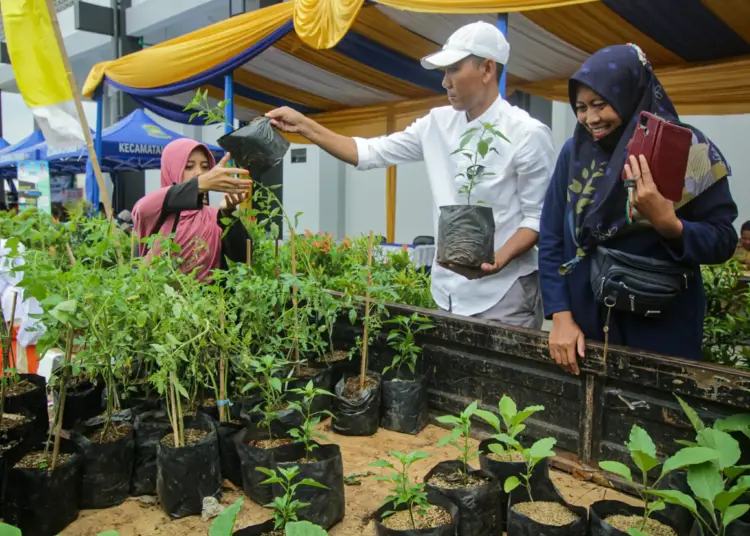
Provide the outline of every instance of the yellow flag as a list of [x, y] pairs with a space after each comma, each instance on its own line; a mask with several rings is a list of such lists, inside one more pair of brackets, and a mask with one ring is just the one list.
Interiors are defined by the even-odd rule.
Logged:
[[49, 146], [62, 146], [84, 142], [84, 135], [77, 115], [72, 91], [64, 65], [63, 58], [53, 29], [47, 0], [0, 0], [0, 5], [8, 51], [19, 90], [32, 112]]

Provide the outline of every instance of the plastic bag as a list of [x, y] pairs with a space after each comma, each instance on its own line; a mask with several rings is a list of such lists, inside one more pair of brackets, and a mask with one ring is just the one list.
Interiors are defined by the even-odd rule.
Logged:
[[[664, 510], [653, 513], [652, 517], [674, 528], [678, 535], [689, 534], [695, 522], [694, 518], [688, 510], [680, 506], [672, 504], [666, 504]], [[691, 496], [692, 491], [687, 483], [687, 471], [673, 471], [660, 480], [658, 488], [666, 490], [676, 490]]]
[[271, 126], [270, 119], [262, 117], [256, 119], [247, 125], [225, 135], [217, 140], [218, 144], [230, 154], [240, 167], [248, 170], [252, 179], [257, 180], [262, 180], [262, 176], [269, 170], [282, 162], [284, 157], [290, 146], [289, 142]]
[[[589, 525], [589, 536], [628, 536], [628, 533], [618, 529], [608, 524], [605, 519], [611, 516], [617, 515], [628, 516], [634, 516], [642, 519], [643, 515], [644, 509], [618, 501], [612, 500], [605, 500], [595, 502], [590, 506], [589, 511], [590, 518]], [[663, 520], [658, 520], [665, 524], [676, 530], [673, 524]], [[679, 535], [686, 534], [686, 532], [675, 532]]]
[[138, 415], [134, 423], [135, 443], [135, 454], [134, 469], [131, 481], [131, 496], [152, 495], [156, 493], [157, 461], [157, 445], [162, 438], [172, 430], [166, 411], [150, 411]]
[[[235, 435], [235, 443], [241, 462], [243, 489], [246, 495], [258, 504], [263, 505], [270, 503], [273, 499], [272, 486], [260, 484], [269, 477], [255, 469], [258, 467], [263, 467], [273, 471], [276, 467], [276, 459], [288, 460], [297, 452], [298, 446], [290, 443], [273, 448], [265, 449], [254, 446], [250, 442], [270, 439], [266, 429], [253, 426], [241, 431]], [[274, 434], [274, 439], [288, 436], [285, 434]]]
[[[481, 441], [479, 447], [479, 457], [481, 469], [493, 475], [501, 484], [501, 502], [503, 513], [503, 529], [505, 532], [507, 525], [507, 514], [508, 496], [505, 492], [502, 486], [507, 478], [514, 476], [520, 477], [522, 474], [526, 474], [526, 466], [525, 462], [501, 462], [491, 459], [486, 455], [490, 452], [489, 445], [497, 442], [492, 438]], [[540, 486], [552, 486], [549, 474], [548, 459], [546, 458], [536, 464], [531, 477], [532, 490]]]
[[488, 473], [480, 470], [469, 469], [469, 474], [488, 479], [487, 483], [469, 488], [448, 489], [438, 488], [428, 483], [435, 474], [452, 475], [464, 470], [462, 462], [456, 461], [446, 461], [438, 464], [424, 476], [426, 489], [441, 493], [452, 501], [458, 506], [459, 514], [459, 519], [457, 536], [501, 536], [502, 516], [502, 509], [499, 503], [501, 484]]
[[71, 523], [78, 518], [81, 486], [81, 468], [82, 458], [71, 441], [61, 439], [60, 452], [66, 454], [73, 454], [72, 458], [59, 465], [51, 472], [45, 469], [32, 469], [12, 468], [8, 469], [5, 500], [3, 506], [3, 517], [6, 523], [19, 528], [23, 534], [38, 536], [55, 536]]
[[[62, 428], [66, 430], [72, 430], [76, 424], [92, 418], [100, 414], [102, 410], [102, 394], [104, 387], [104, 382], [100, 380], [95, 384], [89, 381], [82, 381], [76, 385], [67, 388], [63, 417]], [[55, 404], [59, 403], [58, 398], [59, 389], [55, 388], [54, 393]]]
[[260, 524], [252, 525], [235, 531], [231, 534], [234, 536], [263, 536], [272, 533], [274, 530], [274, 521], [275, 520], [271, 519]]
[[[428, 490], [427, 497], [429, 504], [442, 507], [448, 511], [452, 518], [451, 523], [430, 529], [420, 529], [416, 531], [402, 531], [391, 529], [382, 524], [382, 515], [387, 511], [394, 510], [391, 503], [382, 506], [376, 511], [375, 520], [375, 524], [376, 536], [409, 536], [413, 535], [426, 536], [453, 536], [456, 534], [457, 526], [460, 520], [459, 508], [447, 497], [440, 493], [433, 490]], [[395, 512], [406, 509], [406, 505], [402, 504], [395, 508]]]
[[202, 513], [204, 497], [221, 498], [221, 475], [218, 442], [216, 430], [209, 417], [198, 413], [195, 418], [185, 418], [184, 429], [197, 429], [209, 432], [209, 434], [197, 443], [179, 448], [174, 448], [164, 445], [160, 440], [157, 444], [157, 495], [164, 511], [174, 519]]
[[101, 416], [87, 421], [76, 429], [71, 437], [82, 452], [82, 484], [80, 506], [84, 509], [98, 509], [107, 508], [121, 504], [129, 496], [135, 452], [135, 444], [130, 412], [126, 411], [112, 417], [111, 426], [121, 426], [126, 425], [130, 428], [125, 436], [112, 443], [97, 443], [87, 438], [92, 432], [101, 431], [105, 418]]
[[[328, 490], [307, 486], [301, 486], [296, 489], [295, 499], [310, 504], [298, 512], [299, 520], [311, 522], [327, 530], [343, 519], [345, 514], [345, 492], [343, 462], [340, 447], [334, 444], [320, 445], [312, 451], [312, 455], [318, 462], [301, 464], [295, 460], [305, 456], [304, 445], [296, 444], [296, 452], [292, 455], [287, 452], [276, 456], [277, 466], [287, 468], [294, 466], [299, 467], [299, 474], [297, 480], [308, 478], [326, 486]], [[273, 485], [273, 493], [276, 497], [283, 495], [283, 489], [277, 485]], [[282, 456], [289, 461], [282, 464]]]
[[375, 387], [366, 387], [356, 400], [346, 399], [343, 395], [347, 379], [345, 374], [335, 387], [335, 398], [333, 402], [333, 411], [334, 417], [332, 427], [336, 433], [349, 436], [371, 436], [377, 432], [380, 420], [381, 387], [380, 374], [368, 373], [368, 376], [378, 379]]
[[570, 505], [563, 499], [556, 488], [551, 483], [547, 485], [541, 485], [532, 489], [533, 498], [535, 502], [555, 502], [564, 506], [577, 516], [576, 520], [567, 525], [557, 526], [544, 525], [534, 521], [513, 508], [515, 504], [529, 501], [528, 493], [525, 488], [520, 487], [512, 492], [509, 501], [507, 528], [508, 533], [517, 536], [573, 536], [586, 536], [588, 527], [587, 512], [585, 508]]
[[471, 205], [449, 205], [440, 207], [440, 215], [438, 225], [437, 256], [437, 262], [441, 264], [451, 264], [468, 267], [477, 268], [484, 263], [494, 263], [495, 247], [494, 243], [495, 225], [492, 207]]
[[424, 375], [411, 380], [384, 380], [382, 384], [382, 404], [381, 427], [388, 430], [415, 435], [421, 432], [426, 427], [428, 406], [427, 401], [427, 384]]
[[46, 441], [49, 428], [49, 419], [45, 379], [41, 376], [34, 374], [19, 374], [20, 381], [27, 381], [37, 386], [34, 390], [14, 396], [5, 397], [4, 411], [8, 413], [22, 413], [26, 411], [34, 415], [34, 435], [31, 441], [36, 444]]

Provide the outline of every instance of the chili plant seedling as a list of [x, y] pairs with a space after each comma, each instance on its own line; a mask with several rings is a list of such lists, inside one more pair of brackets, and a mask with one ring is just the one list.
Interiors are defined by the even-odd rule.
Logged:
[[464, 482], [468, 483], [469, 465], [470, 461], [478, 455], [478, 451], [472, 447], [470, 442], [471, 424], [471, 417], [476, 414], [478, 407], [478, 401], [473, 401], [458, 417], [451, 415], [438, 417], [438, 422], [452, 426], [453, 430], [450, 434], [439, 441], [438, 446], [444, 446], [449, 444], [457, 448], [460, 452], [459, 460], [462, 464], [462, 474]]
[[502, 456], [506, 456], [510, 454], [509, 448], [503, 447], [503, 444], [511, 446], [513, 442], [517, 442], [517, 438], [526, 428], [524, 421], [536, 412], [544, 411], [544, 406], [538, 405], [534, 406], [530, 406], [519, 412], [515, 403], [510, 397], [504, 394], [497, 406], [502, 420], [502, 424], [495, 414], [486, 410], [476, 409], [476, 415], [485, 421], [496, 430], [497, 434], [491, 437], [499, 443], [491, 443], [489, 446], [490, 451]]
[[332, 413], [326, 410], [317, 412], [312, 412], [313, 402], [317, 396], [334, 396], [333, 394], [323, 389], [315, 387], [312, 380], [309, 380], [304, 389], [292, 389], [288, 392], [295, 394], [302, 396], [302, 403], [294, 401], [289, 402], [288, 406], [301, 414], [304, 419], [300, 428], [294, 428], [289, 431], [291, 437], [295, 439], [295, 442], [300, 442], [304, 444], [306, 455], [309, 457], [317, 446], [314, 439], [319, 439], [328, 440], [326, 436], [316, 431], [316, 428], [324, 416], [335, 417]]
[[[459, 194], [465, 195], [467, 199], [467, 205], [471, 205], [471, 195], [477, 184], [486, 177], [492, 176], [492, 172], [487, 172], [481, 163], [491, 151], [499, 154], [493, 144], [498, 137], [510, 144], [510, 140], [491, 123], [482, 122], [480, 127], [472, 127], [462, 134], [459, 147], [452, 154], [461, 154], [470, 160], [470, 164], [466, 167], [466, 171], [456, 175], [465, 179], [459, 190]], [[473, 140], [477, 140], [475, 146], [472, 150], [469, 145]]]
[[383, 501], [382, 505], [390, 504], [393, 509], [384, 512], [381, 518], [386, 518], [396, 513], [396, 509], [403, 504], [408, 510], [413, 530], [418, 528], [413, 514], [423, 516], [429, 506], [424, 483], [414, 483], [409, 479], [408, 472], [410, 468], [415, 462], [428, 458], [429, 454], [419, 451], [414, 451], [406, 454], [396, 451], [390, 451], [389, 454], [399, 462], [400, 468], [395, 466], [387, 460], [379, 460], [370, 464], [371, 467], [387, 468], [393, 470], [390, 476], [376, 476], [374, 479], [392, 484], [391, 492]]
[[287, 468], [279, 467], [275, 472], [265, 468], [257, 466], [256, 470], [270, 477], [261, 483], [263, 485], [270, 485], [277, 484], [282, 487], [283, 493], [281, 496], [275, 497], [271, 503], [264, 505], [266, 508], [270, 508], [274, 510], [275, 530], [284, 529], [289, 522], [298, 521], [298, 511], [310, 504], [295, 499], [295, 492], [299, 486], [310, 486], [322, 489], [329, 489], [324, 485], [319, 483], [313, 479], [307, 478], [294, 482], [295, 478], [299, 475], [299, 466], [292, 466]]
[[395, 370], [398, 375], [402, 366], [406, 365], [413, 375], [416, 370], [416, 364], [422, 350], [415, 342], [416, 335], [424, 331], [434, 328], [431, 320], [416, 313], [411, 314], [413, 315], [407, 316], [399, 315], [384, 323], [391, 324], [398, 327], [391, 330], [387, 339], [388, 344], [396, 352], [390, 365], [386, 366], [383, 370], [384, 375], [391, 370]]

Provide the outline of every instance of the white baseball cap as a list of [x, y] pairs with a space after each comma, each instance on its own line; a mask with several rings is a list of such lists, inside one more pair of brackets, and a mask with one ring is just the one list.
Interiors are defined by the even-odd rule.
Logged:
[[423, 58], [420, 62], [425, 69], [434, 69], [445, 68], [455, 64], [472, 55], [485, 59], [491, 59], [502, 65], [506, 65], [509, 57], [510, 46], [504, 35], [495, 25], [483, 21], [479, 21], [464, 26], [455, 31], [449, 38], [441, 50]]

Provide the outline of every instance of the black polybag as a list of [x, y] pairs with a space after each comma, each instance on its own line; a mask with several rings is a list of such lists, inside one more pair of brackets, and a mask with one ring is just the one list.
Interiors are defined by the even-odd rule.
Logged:
[[420, 433], [425, 427], [427, 423], [427, 386], [426, 377], [418, 376], [413, 379], [384, 379], [382, 383], [382, 411], [380, 424], [383, 429], [414, 435]]
[[500, 503], [500, 483], [486, 472], [469, 468], [469, 474], [487, 479], [487, 483], [469, 488], [449, 489], [439, 488], [430, 484], [430, 479], [435, 475], [453, 475], [463, 470], [463, 463], [458, 461], [444, 461], [436, 465], [424, 478], [426, 489], [441, 493], [457, 505], [459, 510], [458, 536], [501, 536], [502, 516], [502, 509]]
[[[242, 481], [244, 493], [252, 500], [261, 505], [266, 505], [273, 500], [272, 486], [260, 484], [269, 478], [255, 468], [263, 467], [272, 471], [276, 469], [276, 459], [289, 460], [297, 450], [297, 445], [289, 444], [269, 449], [264, 449], [248, 444], [252, 441], [257, 441], [269, 439], [267, 429], [251, 426], [240, 431], [234, 438], [236, 447], [241, 461]], [[286, 436], [273, 434], [275, 439]]]
[[[33, 449], [31, 448], [39, 443], [33, 442], [26, 439], [14, 439], [0, 442], [0, 504], [1, 506], [3, 502], [5, 494], [6, 477], [7, 471], [11, 468], [27, 454]], [[0, 507], [0, 515], [2, 515], [2, 508]]]
[[[235, 442], [235, 435], [245, 427], [245, 423], [241, 421], [241, 416], [243, 407], [242, 403], [236, 403], [231, 406], [225, 406], [229, 414], [229, 422], [221, 422], [217, 420], [217, 426], [218, 442], [219, 446], [222, 478], [228, 480], [237, 487], [242, 487], [242, 482], [241, 461], [238, 454]], [[218, 420], [218, 407], [217, 410], [217, 418]]]
[[[488, 457], [490, 444], [497, 443], [492, 438], [481, 441], [479, 445], [479, 457], [481, 469], [493, 475], [499, 482], [500, 486], [501, 502], [503, 513], [503, 530], [506, 530], [508, 514], [507, 516], [508, 495], [504, 490], [504, 483], [510, 476], [515, 476], [520, 478], [521, 474], [526, 474], [526, 466], [525, 462], [499, 462]], [[530, 481], [533, 489], [545, 485], [552, 486], [549, 476], [548, 458], [545, 458], [535, 465]]]
[[7, 474], [6, 496], [3, 504], [3, 517], [5, 522], [20, 529], [25, 534], [36, 536], [54, 536], [78, 518], [81, 486], [81, 466], [82, 458], [71, 441], [62, 439], [60, 443], [60, 453], [73, 454], [71, 459], [57, 466], [53, 472], [43, 469], [9, 468]]
[[494, 242], [495, 226], [492, 208], [487, 206], [467, 205], [448, 205], [440, 207], [440, 215], [438, 225], [437, 256], [436, 260], [440, 264], [451, 264], [468, 267], [478, 267], [485, 263], [494, 263], [495, 246]]
[[[589, 509], [589, 531], [588, 536], [628, 536], [628, 533], [611, 526], [604, 519], [616, 515], [642, 517], [645, 509], [618, 501], [612, 500], [602, 500], [592, 504]], [[660, 518], [659, 521], [675, 529], [677, 536], [687, 536], [688, 532], [679, 532], [673, 524]]]
[[[309, 504], [298, 512], [299, 520], [310, 522], [328, 530], [344, 518], [345, 512], [345, 492], [343, 462], [340, 447], [334, 444], [320, 445], [312, 451], [311, 457], [315, 458], [317, 462], [304, 464], [288, 459], [293, 458], [299, 459], [306, 456], [303, 444], [296, 444], [297, 451], [292, 455], [287, 452], [276, 456], [277, 467], [289, 468], [296, 465], [300, 470], [295, 482], [308, 477], [329, 488], [323, 489], [311, 486], [299, 486], [295, 493], [295, 498]], [[283, 489], [278, 485], [273, 485], [273, 496], [283, 496]]]
[[[650, 516], [672, 527], [673, 527], [679, 536], [688, 535], [693, 527], [694, 522], [694, 518], [690, 511], [680, 506], [672, 504], [666, 504], [664, 509], [656, 512]], [[692, 492], [687, 481], [687, 472], [683, 470], [681, 471], [673, 471], [660, 480], [658, 489], [665, 490], [676, 490], [691, 496]]]
[[179, 518], [202, 513], [203, 498], [208, 497], [221, 498], [221, 474], [217, 434], [213, 423], [208, 416], [199, 413], [194, 417], [184, 419], [184, 429], [197, 429], [209, 432], [208, 436], [194, 444], [179, 448], [172, 448], [161, 442], [157, 443], [157, 494], [163, 510], [172, 518]]
[[172, 430], [166, 411], [148, 411], [137, 416], [134, 424], [135, 448], [134, 468], [131, 481], [131, 488], [130, 492], [132, 496], [152, 495], [156, 494], [157, 460], [157, 445], [162, 438]]
[[46, 382], [44, 377], [34, 374], [19, 374], [20, 381], [26, 380], [37, 386], [37, 389], [19, 395], [5, 397], [4, 411], [8, 413], [21, 413], [26, 410], [35, 416], [34, 423], [34, 428], [35, 432], [32, 440], [36, 444], [46, 441], [49, 429], [49, 423], [48, 404], [46, 392]]
[[383, 514], [387, 511], [400, 511], [406, 509], [406, 504], [402, 504], [394, 508], [392, 503], [385, 504], [376, 511], [375, 518], [375, 526], [376, 536], [455, 536], [460, 517], [458, 506], [452, 502], [449, 498], [440, 493], [430, 489], [427, 493], [427, 499], [429, 504], [442, 507], [448, 511], [452, 518], [449, 524], [444, 525], [430, 529], [406, 530], [403, 531], [391, 529], [382, 524]]
[[260, 524], [252, 525], [238, 530], [233, 532], [233, 536], [263, 536], [270, 533], [274, 531], [274, 527], [275, 523], [273, 519], [270, 519]]
[[80, 507], [84, 509], [99, 509], [112, 507], [121, 504], [129, 496], [135, 451], [135, 444], [130, 412], [126, 411], [112, 417], [111, 426], [121, 426], [125, 425], [129, 427], [127, 435], [114, 442], [101, 444], [90, 440], [87, 436], [92, 432], [99, 433], [106, 418], [102, 416], [88, 420], [77, 428], [72, 435], [73, 441], [77, 444], [82, 454], [82, 481]]
[[35, 441], [36, 435], [36, 415], [27, 410], [23, 410], [15, 412], [5, 411], [3, 416], [4, 420], [10, 414], [23, 417], [25, 420], [19, 424], [4, 431], [0, 436], [0, 445], [8, 444], [15, 441], [22, 441], [30, 443], [38, 443]]
[[357, 399], [353, 400], [343, 397], [345, 384], [348, 378], [345, 374], [335, 387], [335, 397], [333, 401], [333, 410], [334, 418], [331, 426], [336, 433], [349, 436], [371, 436], [377, 432], [380, 421], [381, 387], [380, 375], [373, 373], [367, 375], [377, 379], [377, 385], [366, 389], [360, 393]]
[[[104, 388], [104, 383], [100, 380], [95, 384], [89, 381], [82, 381], [75, 385], [67, 388], [62, 424], [62, 428], [66, 430], [70, 430], [74, 428], [76, 424], [87, 420], [99, 415], [102, 411], [102, 392]], [[54, 398], [56, 403], [58, 403], [59, 388], [55, 386], [54, 393]]]
[[518, 536], [586, 536], [588, 524], [586, 508], [571, 505], [564, 500], [552, 483], [532, 488], [533, 501], [540, 502], [555, 502], [561, 504], [570, 510], [577, 516], [576, 520], [565, 526], [552, 526], [540, 524], [520, 513], [512, 507], [516, 504], [529, 501], [528, 492], [524, 487], [520, 487], [513, 491], [509, 497], [507, 531], [509, 535]]
[[248, 170], [251, 178], [259, 181], [267, 171], [281, 163], [291, 144], [272, 127], [270, 119], [261, 117], [240, 128], [220, 137], [217, 141], [220, 146], [228, 152], [241, 168]]
[[[733, 521], [726, 529], [724, 536], [748, 536], [750, 533], [750, 520], [746, 520], [745, 518], [740, 518], [740, 519]], [[709, 533], [704, 532], [699, 522], [695, 521], [694, 525], [690, 534], [690, 536], [709, 536]], [[680, 533], [678, 536], [682, 536]]]

